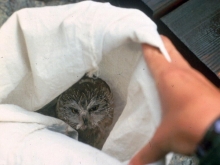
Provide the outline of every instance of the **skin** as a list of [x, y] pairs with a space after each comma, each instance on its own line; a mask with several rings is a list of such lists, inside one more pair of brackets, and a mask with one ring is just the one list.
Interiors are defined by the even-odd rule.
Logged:
[[171, 63], [168, 62], [157, 48], [144, 44], [142, 47], [145, 60], [155, 80], [159, 94], [162, 107], [162, 120], [153, 137], [131, 160], [129, 165], [142, 165], [154, 162], [162, 158], [170, 151], [182, 154], [189, 155], [194, 153], [198, 144], [202, 139], [209, 127], [216, 118], [220, 116], [220, 91], [214, 86], [200, 73], [192, 68], [182, 57], [168, 38], [161, 36], [165, 46], [172, 59]]

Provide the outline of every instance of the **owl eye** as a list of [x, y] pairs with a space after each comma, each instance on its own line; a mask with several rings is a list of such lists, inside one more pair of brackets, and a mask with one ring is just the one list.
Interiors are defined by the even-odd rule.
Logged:
[[73, 108], [72, 111], [73, 113], [77, 113], [78, 114], [79, 113], [78, 109]]
[[89, 109], [90, 113], [92, 111], [96, 111], [99, 107], [99, 105], [96, 105]]

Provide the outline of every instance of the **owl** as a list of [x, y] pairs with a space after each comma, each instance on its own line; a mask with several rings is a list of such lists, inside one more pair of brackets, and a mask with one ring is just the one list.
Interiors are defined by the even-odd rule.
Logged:
[[113, 114], [114, 110], [113, 105], [113, 98], [112, 93], [109, 87], [106, 82], [99, 78], [92, 78], [85, 76], [76, 83], [68, 89], [63, 93], [62, 93], [58, 99], [56, 107], [56, 113], [57, 117], [65, 122], [78, 131], [79, 135], [79, 141], [86, 143], [97, 148], [101, 148], [103, 144], [106, 139], [109, 132], [109, 127], [111, 126], [113, 119]]

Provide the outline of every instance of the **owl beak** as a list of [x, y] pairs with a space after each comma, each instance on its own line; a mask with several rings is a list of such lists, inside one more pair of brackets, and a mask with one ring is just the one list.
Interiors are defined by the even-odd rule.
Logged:
[[82, 114], [80, 121], [81, 122], [77, 125], [76, 129], [85, 130], [88, 126], [89, 122], [88, 118], [86, 114]]
[[79, 130], [85, 130], [87, 128], [87, 124], [86, 126], [82, 120], [77, 126], [76, 129]]
[[85, 114], [84, 116], [83, 114], [82, 119], [84, 123], [84, 125], [88, 125], [88, 120]]

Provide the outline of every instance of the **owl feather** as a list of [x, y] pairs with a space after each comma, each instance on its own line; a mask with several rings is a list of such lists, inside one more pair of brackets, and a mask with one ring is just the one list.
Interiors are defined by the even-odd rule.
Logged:
[[81, 79], [62, 94], [58, 99], [56, 110], [57, 117], [65, 122], [78, 131], [79, 135], [79, 141], [81, 141], [97, 148], [101, 148], [108, 134], [108, 129], [111, 125], [113, 120], [113, 114], [114, 110], [113, 105], [113, 100], [112, 93], [109, 86], [106, 82], [99, 78], [92, 78], [85, 76]]

